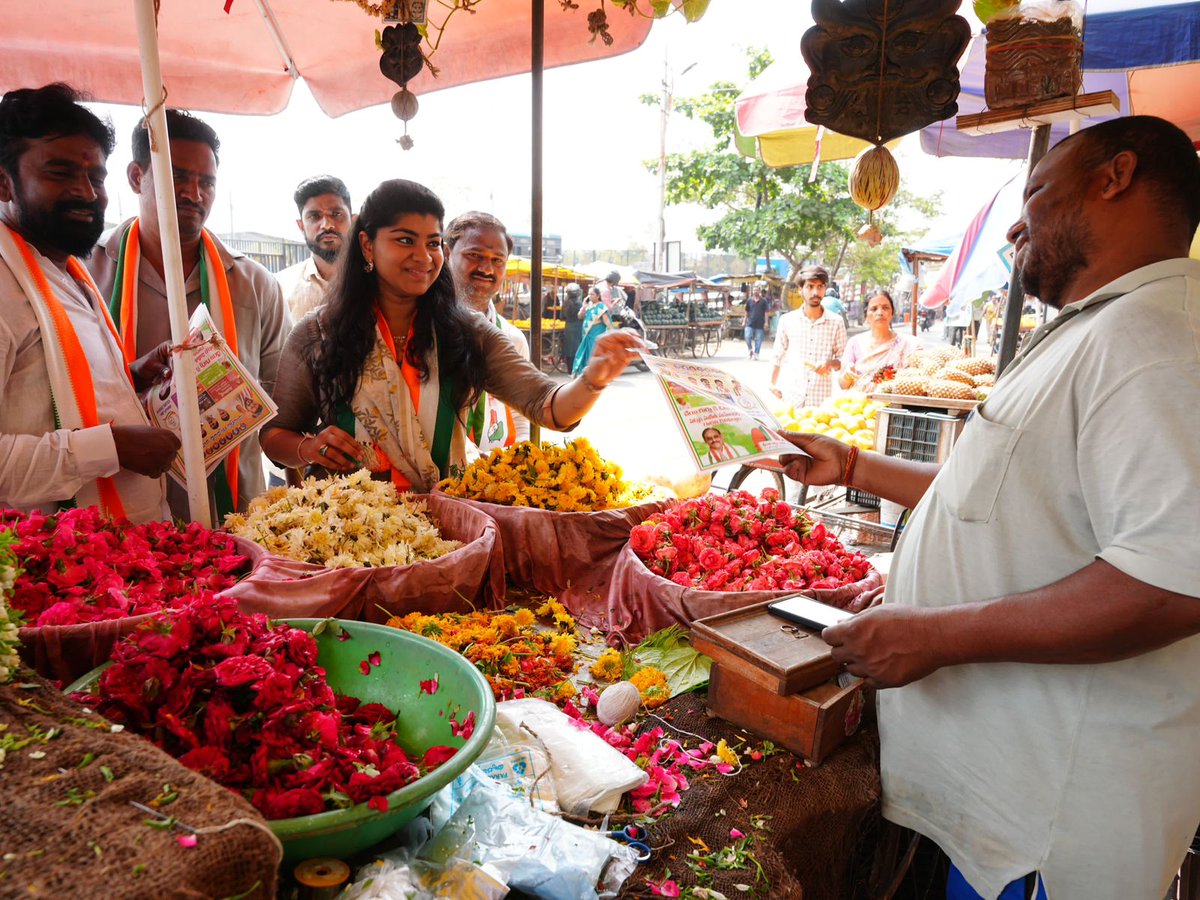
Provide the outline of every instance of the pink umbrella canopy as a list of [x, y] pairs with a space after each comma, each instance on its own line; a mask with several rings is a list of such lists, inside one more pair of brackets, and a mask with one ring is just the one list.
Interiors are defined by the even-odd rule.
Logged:
[[[270, 115], [286, 108], [296, 79], [303, 78], [320, 107], [331, 117], [388, 101], [399, 88], [381, 74], [374, 34], [383, 24], [346, 0], [233, 0], [225, 13], [226, 0], [172, 0], [162, 3], [159, 18], [160, 53], [169, 106], [212, 112]], [[0, 91], [63, 80], [90, 93], [98, 101], [140, 105], [143, 99], [138, 38], [130, 3], [116, 0], [61, 0], [36, 13], [27, 0], [2, 0], [9, 13], [0, 34]], [[530, 71], [530, 0], [488, 0], [473, 10], [453, 13], [431, 62], [440, 70], [437, 79], [426, 69], [408, 84], [416, 94]], [[614, 41], [591, 40], [587, 16], [598, 5], [582, 1], [573, 11], [548, 3], [545, 19], [545, 67], [550, 68], [614, 56], [637, 48], [646, 38], [653, 19], [609, 9], [609, 30]], [[430, 3], [430, 22], [440, 23], [446, 10]]]

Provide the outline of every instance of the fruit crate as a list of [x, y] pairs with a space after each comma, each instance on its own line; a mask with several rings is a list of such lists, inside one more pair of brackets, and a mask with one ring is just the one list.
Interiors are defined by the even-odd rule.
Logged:
[[846, 502], [871, 509], [880, 509], [881, 498], [876, 495], [854, 488], [846, 488], [845, 497]]
[[945, 461], [965, 422], [963, 417], [941, 413], [883, 407], [877, 414], [876, 450], [887, 455], [920, 462], [941, 463]]

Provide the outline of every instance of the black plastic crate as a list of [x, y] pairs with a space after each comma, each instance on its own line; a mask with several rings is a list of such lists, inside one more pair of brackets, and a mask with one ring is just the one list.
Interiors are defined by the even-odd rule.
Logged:
[[879, 497], [868, 492], [853, 488], [846, 488], [845, 498], [847, 502], [868, 508], [875, 509], [880, 508], [881, 501]]
[[877, 443], [877, 449], [889, 456], [922, 462], [944, 462], [963, 424], [962, 418], [939, 413], [886, 408], [880, 411], [880, 422], [881, 438]]

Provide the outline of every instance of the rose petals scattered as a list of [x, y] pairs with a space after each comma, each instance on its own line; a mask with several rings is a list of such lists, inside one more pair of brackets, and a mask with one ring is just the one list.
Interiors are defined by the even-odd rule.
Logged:
[[745, 837], [745, 834], [737, 828], [732, 828], [730, 831], [730, 838], [736, 840]]
[[179, 834], [176, 839], [179, 846], [186, 848], [192, 848], [198, 845], [198, 838], [196, 834], [192, 833], [188, 834]]
[[439, 677], [436, 673], [432, 678], [420, 681], [419, 684], [421, 694], [435, 695], [440, 687]]
[[362, 660], [359, 665], [359, 670], [361, 674], [365, 676], [370, 674], [371, 668], [370, 663], [366, 660]]
[[465, 740], [469, 740], [474, 732], [475, 724], [475, 712], [471, 710], [461, 724], [451, 715], [450, 721], [452, 734]]
[[652, 882], [647, 883], [654, 895], [672, 898], [680, 898], [680, 889], [677, 882], [672, 879], [666, 879], [661, 882], [656, 883]]

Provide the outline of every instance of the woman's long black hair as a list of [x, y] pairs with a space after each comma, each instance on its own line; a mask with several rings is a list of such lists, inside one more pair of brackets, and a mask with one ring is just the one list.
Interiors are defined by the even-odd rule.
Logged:
[[[410, 214], [433, 215], [441, 225], [445, 210], [439, 198], [425, 186], [408, 180], [396, 179], [383, 182], [364, 200], [355, 225], [348, 237], [322, 316], [323, 338], [314, 361], [316, 391], [323, 420], [333, 423], [338, 409], [352, 400], [373, 342], [376, 328], [375, 307], [379, 291], [377, 271], [367, 272], [359, 234], [374, 240], [378, 231], [393, 224], [399, 216]], [[454, 408], [460, 411], [472, 404], [482, 391], [484, 372], [483, 346], [468, 316], [476, 315], [458, 304], [449, 267], [445, 263], [430, 289], [418, 299], [412, 338], [405, 347], [405, 359], [419, 371], [423, 382], [429, 379], [428, 355], [433, 351], [435, 334], [441, 374], [454, 373]]]

